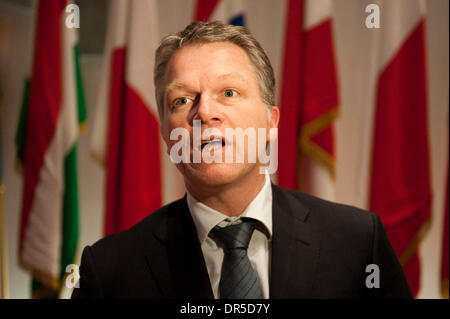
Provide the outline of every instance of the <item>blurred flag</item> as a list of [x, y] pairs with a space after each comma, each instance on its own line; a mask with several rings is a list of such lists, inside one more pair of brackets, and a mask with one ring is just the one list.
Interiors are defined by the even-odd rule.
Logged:
[[392, 245], [402, 265], [411, 289], [414, 295], [418, 294], [420, 279], [420, 269], [418, 251], [418, 245], [429, 225], [431, 197], [427, 113], [427, 73], [425, 51], [425, 20], [420, 1], [415, 0], [378, 1], [383, 17], [378, 42], [378, 69], [373, 136], [369, 208], [380, 216]]
[[20, 264], [31, 272], [33, 280], [33, 298], [57, 297], [62, 284], [66, 266], [74, 262], [78, 238], [78, 217], [77, 142], [80, 124], [84, 123], [86, 116], [79, 64], [79, 55], [76, 29], [70, 29], [65, 26], [65, 8], [68, 2], [64, 0], [39, 1], [37, 8], [37, 22], [35, 30], [35, 44], [31, 83], [25, 92], [16, 139], [17, 149], [17, 157], [21, 165], [23, 177], [23, 195], [20, 227], [19, 260]]
[[175, 171], [175, 166], [171, 164], [165, 151], [165, 146], [160, 138], [157, 106], [154, 94], [153, 74], [154, 56], [159, 40], [156, 4], [154, 0], [127, 1], [115, 0], [110, 2], [110, 7], [106, 42], [104, 55], [105, 59], [91, 142], [92, 155], [103, 164], [106, 172], [105, 236], [127, 229], [160, 207], [162, 203], [173, 200], [181, 194], [180, 189], [184, 189], [183, 183]]
[[218, 20], [222, 22], [234, 25], [241, 26], [245, 26], [245, 14], [244, 5], [242, 0], [197, 0], [195, 4], [194, 21], [214, 21]]
[[4, 201], [5, 187], [3, 183], [3, 164], [2, 133], [2, 129], [1, 125], [2, 121], [2, 92], [0, 86], [0, 299], [4, 299], [9, 298], [8, 255], [7, 245], [6, 222], [4, 212]]
[[334, 121], [338, 113], [338, 92], [332, 26], [331, 4], [329, 0], [288, 0], [287, 5], [284, 56], [280, 101], [281, 111], [279, 138], [279, 161], [284, 164], [279, 166], [278, 181], [280, 186], [292, 189], [297, 189], [330, 200], [334, 199], [335, 150], [334, 127]]
[[442, 248], [441, 277], [441, 293], [443, 298], [449, 299], [449, 184], [448, 173], [447, 175], [447, 186], [445, 196], [444, 219], [443, 242]]

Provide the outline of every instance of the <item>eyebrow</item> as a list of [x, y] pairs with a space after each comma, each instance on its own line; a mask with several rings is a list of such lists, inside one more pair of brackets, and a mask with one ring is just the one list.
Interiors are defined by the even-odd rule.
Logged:
[[165, 96], [168, 92], [179, 89], [182, 90], [190, 91], [187, 86], [181, 83], [175, 82], [176, 83], [171, 83], [167, 85], [164, 89], [164, 94]]
[[[164, 91], [165, 95], [169, 92], [178, 89], [188, 91], [193, 91], [187, 87], [189, 86], [179, 82], [174, 82], [169, 84], [164, 88]], [[225, 80], [229, 78], [236, 78], [246, 83], [249, 81], [239, 73], [235, 72], [231, 72], [233, 73], [229, 73], [221, 75], [217, 77], [217, 80]]]

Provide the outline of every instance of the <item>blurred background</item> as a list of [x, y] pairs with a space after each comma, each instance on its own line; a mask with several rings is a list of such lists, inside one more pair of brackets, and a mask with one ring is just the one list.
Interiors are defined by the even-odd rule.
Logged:
[[165, 149], [158, 135], [157, 115], [152, 83], [153, 53], [163, 35], [181, 30], [193, 20], [216, 20], [245, 25], [262, 45], [271, 61], [277, 78], [277, 99], [282, 115], [280, 130], [279, 170], [272, 180], [282, 186], [305, 191], [324, 198], [374, 211], [381, 216], [391, 242], [402, 264], [416, 298], [448, 298], [448, 208], [449, 2], [445, 0], [344, 1], [252, 0], [161, 0], [123, 1], [117, 0], [73, 1], [79, 8], [67, 7], [66, 1], [0, 0], [0, 63], [1, 187], [0, 192], [1, 270], [2, 298], [70, 297], [70, 289], [65, 289], [67, 264], [80, 264], [81, 250], [104, 236], [127, 228], [158, 207], [184, 195], [183, 179], [168, 161]]

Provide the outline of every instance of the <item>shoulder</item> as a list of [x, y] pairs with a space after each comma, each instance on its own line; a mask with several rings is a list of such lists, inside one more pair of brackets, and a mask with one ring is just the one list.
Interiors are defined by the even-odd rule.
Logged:
[[140, 254], [143, 247], [157, 240], [157, 235], [165, 231], [167, 225], [167, 221], [171, 216], [180, 212], [180, 208], [183, 206], [185, 199], [183, 198], [162, 207], [149, 215], [129, 229], [112, 235], [107, 236], [99, 240], [89, 247], [94, 255], [95, 254], [98, 259], [109, 260], [123, 260], [124, 257], [130, 257], [133, 255]]
[[304, 242], [315, 243], [320, 248], [321, 262], [327, 270], [339, 261], [345, 273], [349, 269], [356, 271], [371, 262], [378, 227], [377, 218], [375, 214], [356, 207], [327, 201], [304, 193], [279, 188], [274, 190], [274, 199], [279, 203], [274, 203], [274, 207], [290, 211], [283, 214], [274, 210], [274, 219], [283, 215], [290, 214], [291, 218], [285, 216], [285, 220], [298, 220], [295, 224], [299, 227], [295, 231]]
[[80, 288], [74, 292], [73, 298], [137, 298], [161, 298], [160, 291], [155, 280], [150, 274], [148, 264], [148, 255], [160, 255], [156, 252], [161, 251], [158, 236], [166, 228], [167, 222], [171, 215], [180, 215], [184, 198], [157, 210], [126, 231], [111, 235], [99, 240], [92, 245], [85, 247], [81, 258], [80, 273]]
[[372, 213], [357, 207], [353, 206], [330, 201], [326, 200], [301, 192], [293, 190], [282, 188], [273, 184], [274, 195], [284, 197], [282, 200], [292, 201], [303, 206], [310, 211], [314, 211], [318, 214], [323, 214], [330, 215], [329, 217], [337, 216], [341, 216], [359, 218], [368, 218]]
[[377, 215], [357, 207], [352, 206], [329, 201], [301, 192], [285, 189], [274, 185], [273, 190], [273, 194], [279, 202], [285, 202], [289, 204], [282, 207], [288, 207], [297, 218], [303, 218], [310, 225], [315, 228], [319, 228], [326, 231], [334, 231], [340, 234], [356, 235], [357, 234], [369, 234], [373, 233], [375, 225], [378, 219]]

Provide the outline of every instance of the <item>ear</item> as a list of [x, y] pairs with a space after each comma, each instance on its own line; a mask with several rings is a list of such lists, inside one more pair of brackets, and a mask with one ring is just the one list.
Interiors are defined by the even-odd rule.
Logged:
[[280, 115], [280, 111], [278, 107], [276, 106], [272, 106], [270, 110], [271, 117], [270, 118], [269, 128], [277, 128], [279, 123]]
[[267, 140], [265, 141], [269, 142], [277, 138], [277, 132], [273, 132], [270, 129], [274, 128], [278, 128], [279, 121], [280, 117], [280, 111], [278, 107], [276, 106], [271, 106], [270, 111], [270, 117], [269, 126], [269, 130], [267, 133]]

